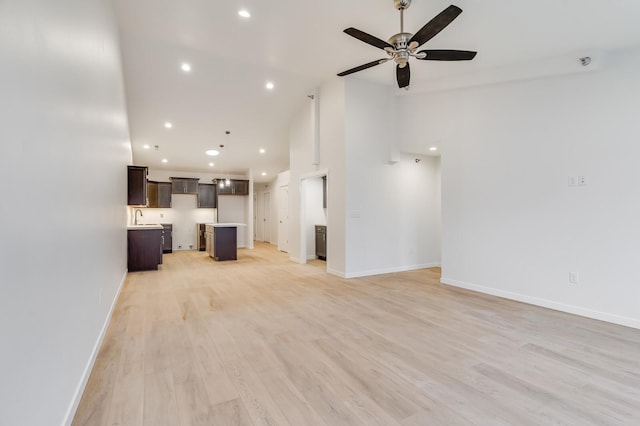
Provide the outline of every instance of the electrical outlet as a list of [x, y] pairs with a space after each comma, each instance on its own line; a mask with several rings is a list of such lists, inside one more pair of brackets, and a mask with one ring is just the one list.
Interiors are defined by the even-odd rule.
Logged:
[[578, 272], [570, 272], [569, 275], [569, 282], [573, 284], [578, 284], [579, 280], [579, 276]]
[[568, 186], [576, 186], [577, 184], [577, 180], [575, 176], [569, 176], [568, 179]]
[[193, 245], [191, 243], [189, 246], [190, 249], [193, 249]]
[[577, 179], [577, 185], [580, 186], [586, 186], [587, 182], [586, 181], [586, 177], [584, 176], [578, 176]]
[[178, 249], [182, 249], [182, 245], [180, 243], [178, 246]]

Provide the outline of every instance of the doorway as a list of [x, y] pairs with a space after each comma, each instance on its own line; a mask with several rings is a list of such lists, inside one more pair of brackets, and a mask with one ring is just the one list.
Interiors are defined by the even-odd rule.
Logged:
[[283, 185], [278, 188], [278, 195], [277, 199], [278, 209], [278, 250], [287, 253], [289, 252], [289, 238], [288, 234], [289, 212], [289, 185]]
[[[327, 171], [325, 170], [301, 176], [300, 185], [300, 250], [299, 257], [300, 263], [307, 263], [308, 260], [317, 259], [328, 260], [330, 257], [330, 251], [328, 246], [330, 230], [327, 228], [328, 218], [328, 187], [329, 177]], [[322, 244], [317, 245], [317, 240], [319, 234], [323, 237]]]
[[271, 211], [271, 191], [266, 191], [264, 192], [258, 192], [254, 194], [254, 241], [257, 241], [271, 243], [272, 214]]

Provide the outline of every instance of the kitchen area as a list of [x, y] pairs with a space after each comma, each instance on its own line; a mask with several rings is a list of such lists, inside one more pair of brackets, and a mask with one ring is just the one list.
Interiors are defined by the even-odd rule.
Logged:
[[[249, 195], [252, 181], [244, 176], [222, 176], [204, 173], [190, 173], [161, 170], [153, 170], [143, 166], [128, 166], [128, 231], [129, 271], [156, 269], [162, 264], [162, 255], [183, 250], [205, 251], [215, 261], [237, 260], [237, 248], [252, 248], [253, 244], [249, 237], [253, 233], [248, 229], [249, 215], [253, 208]], [[206, 244], [209, 237], [212, 243]]]

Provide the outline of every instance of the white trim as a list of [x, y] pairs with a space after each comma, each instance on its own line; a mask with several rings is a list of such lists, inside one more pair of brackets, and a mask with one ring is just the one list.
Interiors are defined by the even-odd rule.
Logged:
[[399, 267], [395, 267], [380, 269], [352, 272], [344, 274], [344, 278], [353, 278], [384, 274], [410, 271], [414, 270], [431, 268], [440, 266], [440, 262], [432, 262], [423, 264], [403, 266]]
[[342, 278], [346, 278], [346, 276], [343, 272], [333, 269], [327, 268], [326, 272], [330, 274], [335, 275]]
[[83, 394], [101, 346], [104, 338], [120, 293], [126, 279], [128, 271], [126, 268], [124, 274], [115, 295], [110, 308], [92, 352], [76, 390], [73, 400], [66, 413], [63, 425], [70, 426], [76, 413], [79, 404]]
[[640, 329], [640, 319], [631, 318], [609, 313], [597, 311], [573, 305], [566, 304], [549, 300], [520, 294], [493, 288], [442, 277], [440, 281], [443, 284], [462, 288], [491, 295], [559, 311], [625, 326]]
[[307, 258], [305, 259], [309, 260], [313, 260], [317, 258], [316, 255], [307, 255]]
[[323, 170], [319, 170], [302, 174], [298, 177], [301, 182], [302, 180], [310, 178], [327, 176], [328, 178], [329, 173], [328, 169], [321, 169]]

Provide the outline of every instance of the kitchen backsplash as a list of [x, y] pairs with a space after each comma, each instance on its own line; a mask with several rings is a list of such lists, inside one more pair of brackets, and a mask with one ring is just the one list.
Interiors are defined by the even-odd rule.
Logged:
[[[141, 208], [143, 216], [138, 218], [138, 224], [173, 224], [173, 250], [198, 250], [198, 236], [196, 224], [201, 223], [212, 223], [216, 221], [216, 209], [201, 208], [197, 208], [197, 203], [196, 196], [191, 194], [172, 194], [172, 208]], [[134, 221], [135, 208], [130, 208], [129, 216], [130, 224]]]

